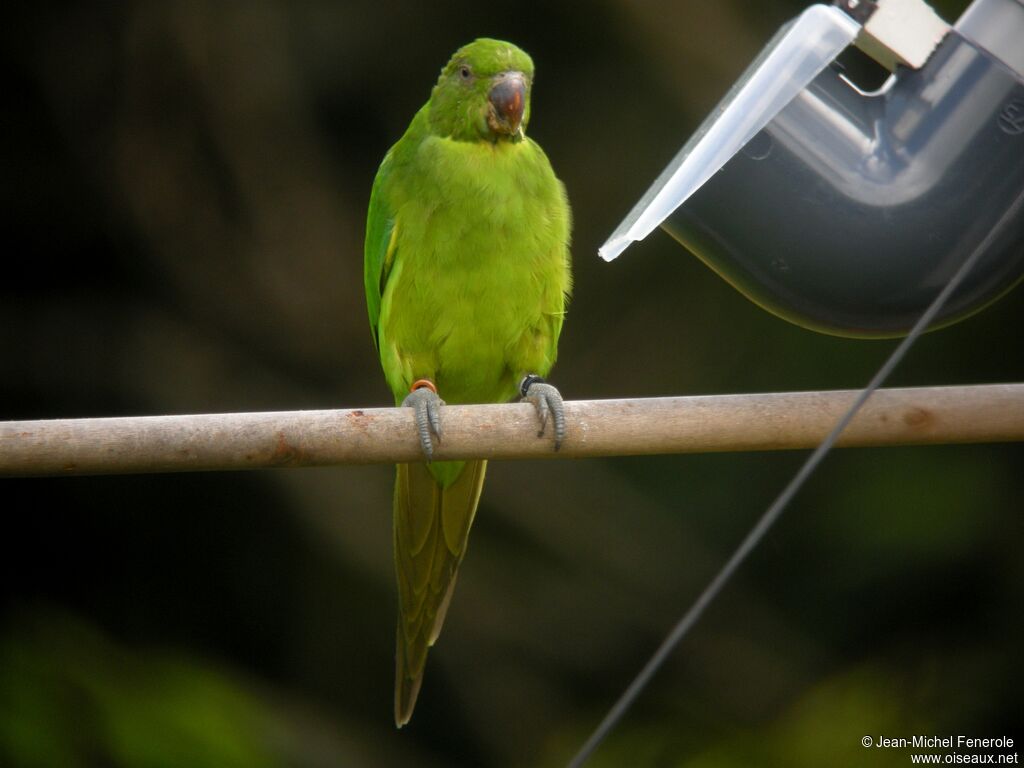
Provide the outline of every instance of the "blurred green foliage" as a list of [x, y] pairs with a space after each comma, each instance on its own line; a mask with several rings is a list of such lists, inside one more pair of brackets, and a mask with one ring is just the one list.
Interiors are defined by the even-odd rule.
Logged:
[[[553, 379], [569, 399], [861, 387], [894, 344], [831, 338], [788, 325], [749, 303], [659, 231], [609, 265], [595, 251], [772, 33], [804, 4], [629, 0], [503, 4], [254, 0], [240, 5], [177, 1], [22, 5], [3, 28], [5, 270], [0, 285], [0, 419], [385, 405], [389, 398], [370, 339], [362, 296], [362, 226], [376, 164], [424, 100], [450, 51], [478, 35], [507, 37], [531, 52], [538, 70], [530, 128], [566, 184], [574, 210], [575, 290]], [[772, 453], [494, 464], [445, 631], [432, 656], [415, 719], [400, 732], [390, 725], [394, 606], [390, 553], [391, 468], [369, 467], [167, 476], [5, 480], [0, 558], [0, 764], [19, 766], [559, 766], [566, 761], [799, 464], [803, 454]], [[1024, 453], [1019, 444], [835, 451], [593, 761], [604, 766], [907, 765], [908, 752], [863, 749], [864, 734], [1017, 735], [1021, 723]], [[982, 314], [920, 340], [890, 383], [899, 386], [1024, 380], [1020, 338], [1024, 309], [1019, 289]], [[965, 3], [938, 5], [951, 20]]]
[[89, 625], [67, 617], [44, 614], [20, 619], [4, 636], [0, 650], [0, 753], [6, 766], [55, 766], [124, 765], [160, 768], [167, 766], [203, 766], [259, 768], [275, 764], [266, 735], [269, 713], [263, 711], [252, 691], [218, 671], [190, 661], [173, 652], [124, 650], [111, 644]]

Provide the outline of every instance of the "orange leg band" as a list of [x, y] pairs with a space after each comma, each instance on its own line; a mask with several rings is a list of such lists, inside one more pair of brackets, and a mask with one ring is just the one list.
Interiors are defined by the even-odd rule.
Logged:
[[410, 389], [410, 392], [414, 392], [419, 389], [424, 388], [428, 389], [435, 394], [437, 394], [437, 387], [433, 382], [427, 379], [419, 379], [413, 383]]

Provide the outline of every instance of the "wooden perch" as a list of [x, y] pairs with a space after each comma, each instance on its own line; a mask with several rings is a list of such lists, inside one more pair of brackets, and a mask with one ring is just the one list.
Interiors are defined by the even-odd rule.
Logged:
[[[0, 422], [0, 476], [74, 475], [223, 470], [415, 461], [422, 459], [410, 409], [397, 408], [358, 409]], [[443, 440], [436, 450], [436, 460], [480, 457], [491, 459], [556, 458], [812, 448], [820, 442], [856, 397], [856, 390], [566, 402], [567, 440], [556, 454], [550, 436], [537, 438], [538, 423], [531, 404], [448, 406], [443, 411]], [[878, 390], [839, 439], [839, 446], [877, 446], [1024, 441], [1024, 384], [987, 385]]]

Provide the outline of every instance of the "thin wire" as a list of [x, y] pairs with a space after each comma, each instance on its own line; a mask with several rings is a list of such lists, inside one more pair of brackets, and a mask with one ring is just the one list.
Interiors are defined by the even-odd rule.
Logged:
[[982, 255], [1021, 207], [1024, 197], [1023, 191], [948, 282], [824, 440], [809, 457], [789, 483], [757, 522], [725, 564], [679, 621], [570, 762], [567, 768], [581, 768], [625, 714], [667, 658], [695, 624], [708, 606], [718, 595], [731, 577], [778, 519], [789, 503], [834, 445], [838, 438], [872, 394], [889, 376], [917, 339], [927, 328]]

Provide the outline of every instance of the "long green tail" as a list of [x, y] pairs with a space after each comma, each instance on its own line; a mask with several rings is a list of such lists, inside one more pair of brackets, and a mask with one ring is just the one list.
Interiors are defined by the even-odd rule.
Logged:
[[[394, 549], [399, 601], [396, 649], [395, 722], [400, 727], [409, 721], [421, 686], [428, 648], [437, 640], [447, 611], [483, 485], [487, 461], [466, 461], [462, 470], [446, 488], [440, 484], [426, 464], [398, 464], [394, 500]], [[433, 465], [435, 471], [442, 467]]]

